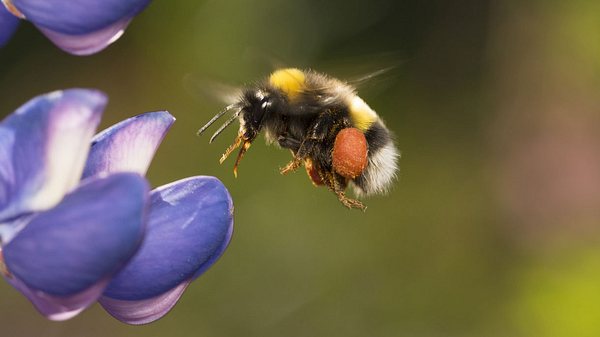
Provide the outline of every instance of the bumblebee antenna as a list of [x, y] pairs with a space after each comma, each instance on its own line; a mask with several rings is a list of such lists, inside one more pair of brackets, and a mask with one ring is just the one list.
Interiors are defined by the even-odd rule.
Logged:
[[235, 120], [237, 119], [241, 110], [242, 109], [238, 109], [232, 116], [232, 117], [225, 122], [212, 136], [209, 141], [209, 143], [212, 143], [217, 136]]
[[[239, 104], [235, 103], [226, 107], [218, 113], [200, 129], [197, 133], [197, 135], [201, 135], [204, 131], [227, 112], [234, 108]], [[239, 114], [239, 110], [238, 112], [233, 115], [235, 115]]]

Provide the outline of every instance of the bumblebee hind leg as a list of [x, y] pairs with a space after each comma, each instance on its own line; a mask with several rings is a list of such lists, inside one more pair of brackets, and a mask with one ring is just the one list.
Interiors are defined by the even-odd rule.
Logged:
[[347, 179], [332, 171], [329, 172], [321, 172], [321, 175], [323, 175], [322, 179], [325, 184], [331, 191], [335, 193], [341, 203], [346, 207], [350, 209], [356, 208], [365, 211], [366, 207], [363, 203], [358, 200], [350, 198], [346, 196], [344, 191], [347, 185]]

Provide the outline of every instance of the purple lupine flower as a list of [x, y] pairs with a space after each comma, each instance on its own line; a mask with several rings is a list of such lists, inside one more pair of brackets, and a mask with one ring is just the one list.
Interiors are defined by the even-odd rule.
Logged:
[[104, 308], [116, 318], [130, 324], [148, 323], [165, 315], [175, 304], [191, 281], [208, 269], [223, 253], [231, 237], [233, 227], [231, 198], [222, 183], [213, 177], [191, 177], [149, 191], [143, 178], [155, 151], [175, 119], [166, 112], [146, 113], [121, 122], [90, 139], [107, 99], [101, 93], [80, 89], [52, 93], [32, 100], [0, 124], [0, 258], [0, 270], [8, 281], [31, 301], [41, 313], [54, 320], [68, 319], [99, 299]]
[[20, 21], [18, 18], [13, 15], [4, 7], [0, 4], [0, 47], [4, 46], [12, 36], [16, 30]]
[[[233, 205], [230, 195], [222, 183], [214, 177], [198, 176], [180, 180], [154, 189], [150, 194], [150, 204], [146, 235], [140, 249], [124, 268], [110, 281], [99, 303], [112, 315], [123, 322], [131, 324], [145, 324], [161, 318], [174, 306], [189, 284], [207, 270], [223, 253], [231, 238], [233, 229]], [[166, 131], [165, 124], [173, 122], [172, 117], [164, 112], [141, 114], [113, 126], [95, 137], [84, 173], [86, 178], [123, 171], [131, 171], [144, 174], [162, 138], [156, 136]]]
[[55, 320], [70, 318], [97, 300], [112, 277], [136, 251], [143, 237], [148, 201], [148, 185], [140, 174], [128, 173], [100, 176], [80, 182], [91, 140], [107, 100], [102, 93], [90, 90], [74, 89], [40, 96], [28, 102], [0, 123], [0, 244], [2, 256], [2, 270], [6, 280], [25, 295], [43, 315]]
[[[95, 53], [103, 49], [120, 37], [133, 17], [138, 14], [149, 4], [150, 0], [80, 0], [76, 1], [68, 0], [2, 0], [7, 10], [15, 17], [25, 19], [31, 22], [45, 35], [60, 48], [67, 52], [77, 55], [87, 55]], [[0, 45], [1, 47], [3, 35], [10, 36], [12, 32], [8, 32], [7, 28], [15, 26], [14, 19], [2, 19], [2, 13], [0, 13]], [[0, 12], [6, 13], [3, 8]]]

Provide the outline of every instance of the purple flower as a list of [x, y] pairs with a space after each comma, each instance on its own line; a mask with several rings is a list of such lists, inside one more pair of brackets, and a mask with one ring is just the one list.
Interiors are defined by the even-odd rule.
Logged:
[[[2, 0], [6, 8], [0, 9], [0, 47], [4, 44], [16, 29], [16, 18], [26, 19], [31, 22], [44, 34], [60, 48], [67, 52], [77, 55], [88, 55], [100, 51], [119, 38], [133, 17], [139, 13], [149, 4], [150, 0], [80, 0], [76, 1], [68, 0]], [[12, 18], [7, 13], [12, 13]]]
[[[220, 181], [214, 177], [199, 176], [183, 179], [151, 190], [147, 230], [141, 248], [122, 270], [111, 280], [100, 301], [103, 307], [117, 319], [130, 324], [142, 324], [151, 322], [163, 316], [174, 306], [188, 285], [207, 270], [223, 253], [231, 238], [233, 229], [233, 205], [230, 195]], [[122, 171], [133, 171], [144, 174], [162, 137], [156, 137], [162, 130], [166, 131], [165, 125], [172, 122], [170, 115], [160, 112], [140, 115], [124, 121], [100, 133], [94, 140], [83, 176], [87, 178]]]
[[221, 256], [230, 240], [232, 232], [232, 201], [226, 189], [216, 178], [199, 176], [185, 179], [160, 187], [150, 192], [144, 176], [156, 149], [175, 119], [166, 112], [146, 113], [119, 123], [92, 138], [107, 99], [103, 94], [93, 90], [73, 89], [40, 96], [30, 101], [0, 123], [0, 270], [10, 284], [23, 293], [41, 313], [55, 321], [72, 317], [99, 299], [106, 310], [121, 321], [133, 324], [148, 323], [161, 317], [173, 307], [187, 286]]
[[0, 123], [0, 238], [6, 279], [32, 301], [40, 312], [52, 319], [67, 319], [97, 300], [110, 279], [136, 251], [143, 237], [148, 191], [147, 183], [140, 175], [128, 173], [95, 178], [79, 183], [91, 140], [106, 102], [105, 95], [89, 90], [69, 90], [36, 97]]
[[16, 30], [19, 23], [19, 19], [13, 15], [4, 7], [0, 5], [0, 47], [4, 46], [12, 36]]

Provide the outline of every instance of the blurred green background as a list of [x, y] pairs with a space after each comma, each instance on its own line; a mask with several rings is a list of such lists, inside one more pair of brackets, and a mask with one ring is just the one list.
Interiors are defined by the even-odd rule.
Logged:
[[[7, 115], [35, 95], [68, 87], [91, 87], [103, 90], [111, 96], [101, 127], [146, 111], [167, 109], [178, 119], [154, 158], [148, 177], [154, 187], [191, 175], [216, 175], [227, 185], [235, 200], [235, 232], [230, 247], [218, 263], [190, 287], [173, 311], [158, 322], [137, 328], [118, 323], [96, 305], [68, 322], [50, 322], [38, 315], [26, 299], [4, 282], [0, 282], [0, 336], [362, 336], [600, 336], [600, 1], [381, 0], [225, 1], [155, 1], [131, 23], [123, 37], [105, 51], [90, 57], [76, 57], [61, 52], [28, 23], [23, 24], [11, 42], [0, 51], [0, 114]], [[346, 210], [327, 189], [313, 187], [302, 170], [285, 178], [277, 172], [291, 157], [288, 152], [256, 142], [240, 166], [239, 178], [233, 179], [231, 159], [221, 166], [217, 159], [236, 134], [234, 126], [210, 146], [207, 137], [196, 138], [196, 132], [223, 104], [206, 96], [201, 84], [216, 81], [238, 86], [254, 82], [281, 65], [315, 69], [340, 78], [351, 78], [392, 65], [396, 68], [359, 89], [360, 95], [381, 115], [395, 135], [402, 154], [400, 178], [389, 195], [366, 200], [367, 212]]]

